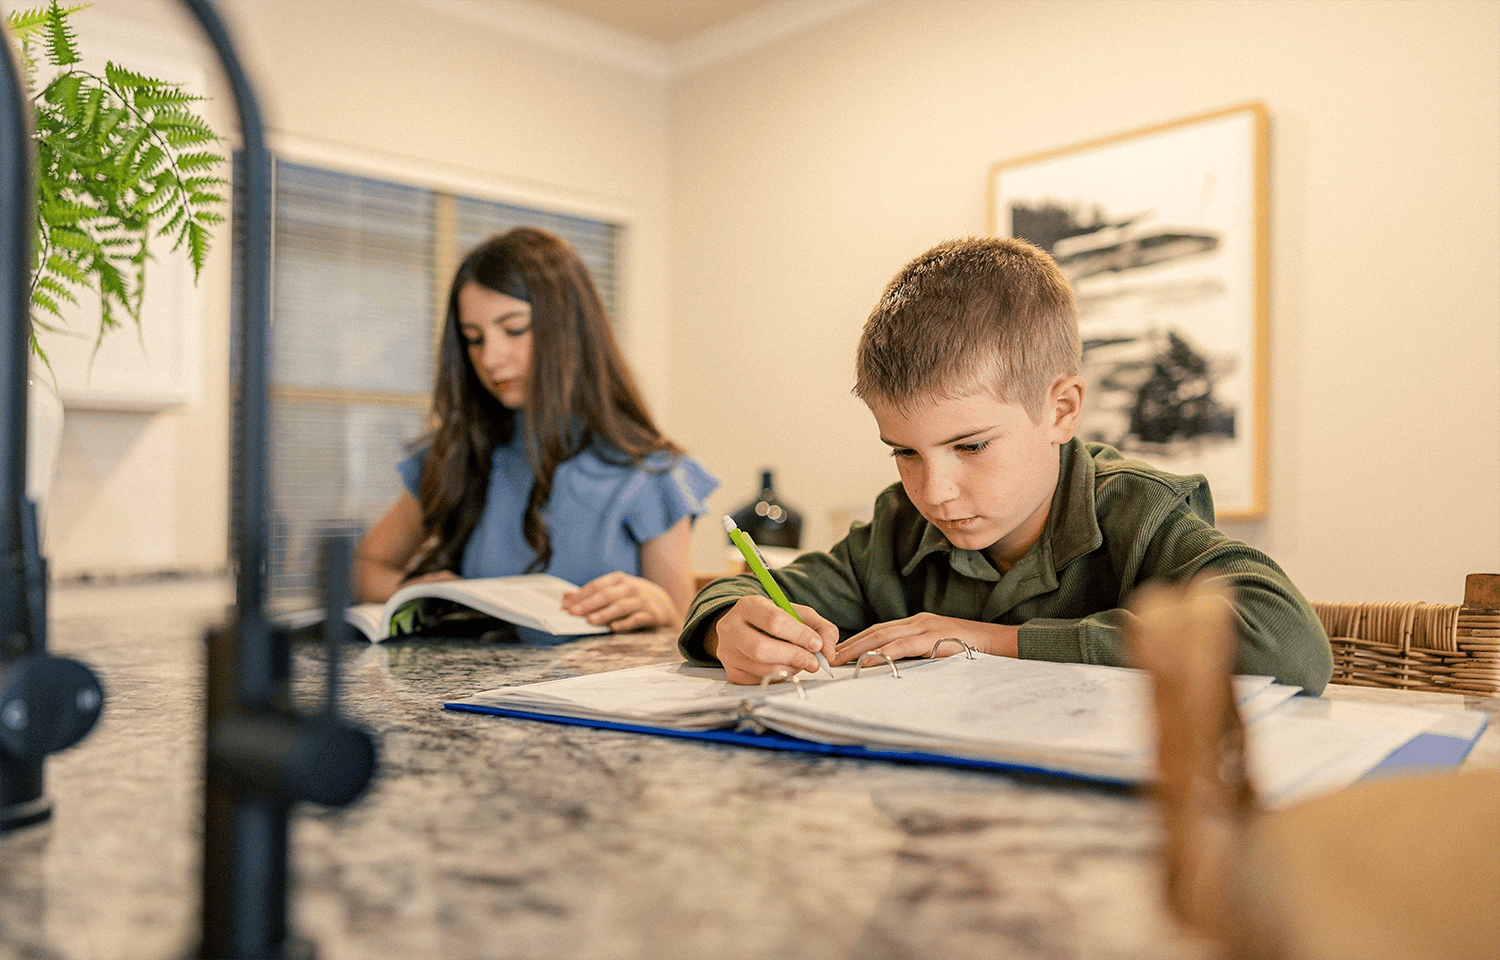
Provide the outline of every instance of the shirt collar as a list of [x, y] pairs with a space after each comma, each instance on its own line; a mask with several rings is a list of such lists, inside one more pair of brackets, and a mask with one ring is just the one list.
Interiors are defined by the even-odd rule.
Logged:
[[1096, 500], [1096, 465], [1093, 457], [1083, 443], [1075, 437], [1061, 448], [1059, 481], [1041, 543], [1050, 547], [1054, 569], [1059, 570], [1102, 545], [1104, 537], [1098, 523]]

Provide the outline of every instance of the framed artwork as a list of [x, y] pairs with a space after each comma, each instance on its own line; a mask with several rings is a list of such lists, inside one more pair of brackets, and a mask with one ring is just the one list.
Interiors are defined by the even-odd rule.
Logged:
[[1087, 388], [1081, 437], [1110, 443], [1126, 454], [1176, 473], [1202, 473], [1210, 480], [1219, 519], [1257, 518], [1267, 511], [1267, 115], [1263, 104], [1253, 103], [994, 164], [991, 170], [989, 224], [992, 235], [1026, 238], [1049, 252], [1072, 281], [1078, 305]]

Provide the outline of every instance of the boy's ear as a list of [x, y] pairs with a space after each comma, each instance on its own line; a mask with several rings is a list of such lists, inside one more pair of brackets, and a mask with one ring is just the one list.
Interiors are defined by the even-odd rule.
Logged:
[[1067, 443], [1075, 436], [1081, 417], [1086, 386], [1085, 381], [1079, 375], [1060, 377], [1054, 384], [1049, 393], [1049, 411], [1052, 417], [1053, 442], [1060, 444]]

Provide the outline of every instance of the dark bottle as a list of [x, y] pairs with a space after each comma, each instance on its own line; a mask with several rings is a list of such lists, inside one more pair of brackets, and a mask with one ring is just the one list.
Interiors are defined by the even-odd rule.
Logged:
[[733, 512], [731, 516], [737, 527], [749, 534], [758, 546], [796, 548], [800, 546], [802, 527], [802, 514], [777, 497], [774, 488], [772, 470], [763, 470], [761, 477], [761, 489], [757, 499]]

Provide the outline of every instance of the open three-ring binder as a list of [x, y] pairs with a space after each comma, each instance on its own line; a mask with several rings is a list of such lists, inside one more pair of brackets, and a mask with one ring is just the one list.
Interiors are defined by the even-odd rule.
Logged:
[[[996, 657], [966, 649], [956, 656], [834, 668], [833, 676], [800, 674], [790, 682], [745, 686], [729, 683], [723, 670], [677, 662], [493, 689], [443, 704], [448, 709], [782, 750], [1040, 773], [1103, 783], [1144, 785], [1155, 777], [1155, 739], [1149, 675], [1134, 669]], [[1246, 728], [1251, 776], [1265, 806], [1282, 806], [1341, 788], [1359, 780], [1413, 768], [1444, 769], [1459, 764], [1489, 719], [1479, 711], [1403, 706], [1299, 696], [1299, 689], [1264, 677], [1234, 677], [1235, 696]]]

